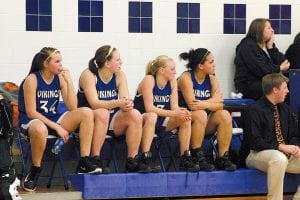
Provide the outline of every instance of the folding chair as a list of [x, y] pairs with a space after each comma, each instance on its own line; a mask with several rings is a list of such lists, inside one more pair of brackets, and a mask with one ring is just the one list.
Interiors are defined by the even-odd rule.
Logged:
[[[101, 150], [100, 154], [103, 156], [99, 157], [102, 159], [102, 157], [106, 157], [108, 158], [103, 160], [108, 160], [108, 163], [107, 161], [106, 165], [108, 168], [112, 159], [114, 167], [114, 172], [117, 173], [119, 173], [119, 167], [115, 149], [119, 139], [116, 138], [111, 136], [112, 135], [107, 134], [105, 138], [105, 142]], [[79, 129], [77, 129], [73, 134], [73, 136], [78, 153], [79, 155], [80, 149], [79, 133]], [[106, 144], [110, 145], [109, 146], [109, 154], [108, 156], [107, 151], [103, 152], [102, 152], [105, 145]], [[105, 155], [102, 155], [103, 154]]]
[[243, 128], [239, 128], [237, 124], [237, 123], [234, 118], [232, 118], [233, 128], [232, 133], [233, 137], [236, 136], [239, 138], [240, 142], [242, 141], [243, 137]]
[[[16, 132], [16, 142], [20, 149], [22, 164], [22, 176], [26, 176], [27, 170], [27, 164], [29, 157], [31, 160], [31, 154], [30, 143], [28, 139], [28, 137], [23, 134], [18, 130]], [[68, 190], [69, 188], [67, 180], [67, 176], [65, 172], [64, 163], [64, 159], [62, 151], [63, 151], [63, 146], [61, 151], [56, 155], [54, 156], [55, 158], [52, 165], [50, 175], [48, 176], [44, 176], [42, 177], [48, 178], [47, 188], [51, 188], [52, 179], [55, 178], [61, 178], [59, 177], [55, 177], [54, 174], [57, 162], [59, 162], [60, 168], [61, 177], [63, 178], [65, 190]], [[55, 140], [56, 142], [57, 137], [50, 135], [48, 135], [47, 139], [47, 143], [50, 142], [54, 144]], [[47, 150], [48, 150], [47, 147], [43, 155], [45, 156]], [[54, 155], [52, 152], [51, 153]]]
[[[153, 142], [155, 149], [157, 152], [157, 156], [158, 156], [162, 171], [165, 172], [170, 169], [172, 163], [175, 171], [177, 171], [176, 160], [175, 154], [177, 153], [172, 150], [172, 142], [173, 144], [175, 139], [176, 140], [178, 141], [178, 135], [172, 132], [168, 132], [164, 131], [157, 134], [156, 133], [153, 139]], [[168, 151], [169, 157], [170, 159], [168, 163], [165, 168], [163, 159], [162, 152], [164, 145]]]
[[108, 155], [109, 157], [107, 164], [107, 168], [110, 165], [111, 159], [112, 158], [114, 166], [114, 171], [115, 173], [119, 173], [119, 166], [117, 158], [115, 149], [118, 142], [118, 139], [107, 134], [105, 140], [109, 145], [110, 151], [110, 155]]
[[[232, 141], [230, 146], [232, 147], [234, 144], [233, 145], [233, 140], [237, 137], [239, 141], [239, 145], [238, 145], [239, 147], [241, 143], [243, 138], [243, 128], [239, 128], [237, 123], [233, 117], [232, 120], [232, 126], [233, 124], [232, 133]], [[217, 139], [217, 131], [216, 133], [212, 134], [214, 135], [208, 136], [210, 140], [211, 146], [212, 144], [214, 157], [215, 159], [218, 155], [217, 140]]]

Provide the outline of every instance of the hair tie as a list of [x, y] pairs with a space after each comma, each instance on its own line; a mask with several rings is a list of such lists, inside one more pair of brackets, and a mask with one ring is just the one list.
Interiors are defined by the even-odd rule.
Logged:
[[99, 68], [97, 62], [95, 58], [93, 62], [97, 68]]

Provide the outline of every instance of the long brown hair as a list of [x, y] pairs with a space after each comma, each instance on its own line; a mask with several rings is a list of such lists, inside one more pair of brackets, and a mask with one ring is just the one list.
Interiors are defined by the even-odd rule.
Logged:
[[45, 61], [49, 62], [54, 54], [57, 53], [61, 53], [56, 48], [50, 47], [44, 47], [37, 53], [35, 55], [33, 59], [29, 73], [30, 74], [44, 69], [44, 63]]
[[90, 59], [89, 64], [89, 69], [93, 74], [97, 74], [98, 73], [98, 69], [103, 67], [106, 61], [108, 61], [112, 59], [112, 53], [117, 50], [117, 49], [109, 45], [104, 45], [97, 49], [97, 50], [95, 53], [94, 57]]
[[259, 43], [262, 43], [263, 41], [263, 34], [266, 22], [270, 22], [270, 20], [265, 18], [255, 18], [251, 23], [249, 27], [248, 32], [246, 36], [249, 38], [250, 38]]

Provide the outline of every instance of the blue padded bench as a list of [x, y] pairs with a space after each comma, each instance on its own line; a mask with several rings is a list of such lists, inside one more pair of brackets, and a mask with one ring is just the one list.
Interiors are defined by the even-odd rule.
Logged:
[[[84, 199], [126, 198], [153, 197], [205, 196], [213, 196], [226, 195], [231, 196], [235, 195], [256, 194], [263, 194], [267, 192], [266, 174], [257, 170], [251, 169], [240, 169], [233, 172], [219, 171], [194, 173], [180, 172], [151, 173], [147, 174], [129, 173], [108, 174], [94, 175], [82, 174], [84, 175], [72, 175], [69, 177], [75, 190], [81, 191], [83, 200]], [[285, 192], [295, 192], [300, 182], [300, 175], [286, 174], [284, 189]]]
[[[86, 174], [78, 175], [68, 175], [75, 190], [82, 191], [82, 199], [127, 198], [163, 197], [200, 196], [215, 196], [226, 195], [228, 196], [252, 194], [263, 194], [267, 193], [267, 178], [266, 174], [254, 169], [239, 169], [233, 172], [219, 171], [194, 173], [180, 172], [169, 172], [144, 174], [136, 173], [121, 173], [93, 175]], [[300, 175], [286, 174], [284, 188], [284, 192], [295, 192], [300, 182]], [[247, 105], [254, 102], [251, 100], [245, 100], [228, 99], [226, 103], [229, 105]], [[240, 142], [237, 138], [233, 138], [233, 148], [239, 148]]]

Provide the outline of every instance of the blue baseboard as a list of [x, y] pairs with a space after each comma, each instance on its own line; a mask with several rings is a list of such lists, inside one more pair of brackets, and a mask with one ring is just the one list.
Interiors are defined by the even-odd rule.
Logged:
[[[153, 197], [165, 197], [188, 196], [207, 196], [230, 195], [257, 194], [267, 193], [267, 183], [266, 174], [257, 170], [247, 169], [240, 169], [233, 172], [218, 171], [208, 172], [191, 173], [181, 172], [151, 173], [149, 174], [127, 173], [92, 175], [85, 174], [83, 175], [70, 175], [70, 179], [75, 190], [81, 191], [83, 195], [83, 199], [124, 198]], [[286, 174], [284, 189], [285, 192], [295, 192], [300, 182], [300, 175]]]

